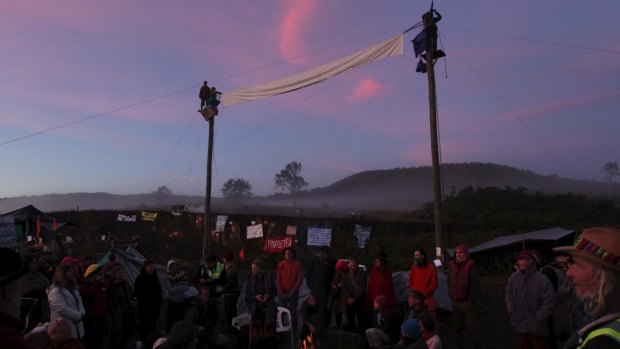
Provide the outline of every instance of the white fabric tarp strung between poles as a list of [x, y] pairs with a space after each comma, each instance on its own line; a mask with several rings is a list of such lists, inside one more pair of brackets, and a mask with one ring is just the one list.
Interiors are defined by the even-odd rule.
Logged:
[[403, 49], [404, 36], [401, 34], [380, 44], [358, 52], [337, 60], [306, 71], [270, 82], [243, 89], [223, 93], [221, 106], [228, 107], [240, 103], [294, 91], [323, 81], [331, 77], [351, 69], [385, 58], [404, 54]]

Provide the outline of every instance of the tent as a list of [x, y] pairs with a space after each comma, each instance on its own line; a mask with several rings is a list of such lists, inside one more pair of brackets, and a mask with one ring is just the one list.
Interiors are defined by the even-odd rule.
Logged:
[[[479, 264], [481, 272], [487, 272], [492, 273], [510, 270], [514, 262], [514, 258], [518, 252], [523, 249], [535, 249], [541, 252], [542, 256], [549, 256], [553, 255], [552, 248], [557, 246], [572, 245], [575, 237], [576, 230], [569, 230], [558, 227], [554, 227], [546, 229], [523, 233], [501, 236], [469, 248], [470, 254], [475, 261]], [[447, 251], [452, 255], [454, 251], [453, 247]]]
[[38, 227], [40, 227], [39, 235], [43, 240], [44, 245], [52, 242], [54, 238], [54, 233], [56, 229], [58, 229], [67, 224], [64, 220], [53, 217], [31, 205], [29, 205], [19, 209], [0, 215], [0, 218], [12, 218], [15, 225], [15, 231], [18, 244], [24, 242], [28, 236], [37, 236]]

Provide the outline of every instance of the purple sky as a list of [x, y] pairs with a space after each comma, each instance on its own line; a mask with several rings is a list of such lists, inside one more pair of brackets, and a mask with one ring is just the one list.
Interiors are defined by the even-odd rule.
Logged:
[[[2, 162], [0, 197], [76, 192], [145, 193], [166, 185], [176, 194], [204, 195], [208, 125], [198, 113], [198, 89], [204, 79], [224, 93], [297, 73], [377, 44], [416, 24], [431, 2], [403, 0], [160, 1], [83, 1], [41, 2], [9, 0], [0, 3], [0, 158]], [[439, 24], [441, 43], [448, 56], [436, 66], [442, 162], [491, 162], [569, 178], [603, 180], [602, 166], [608, 161], [620, 161], [620, 29], [618, 1], [475, 1], [435, 1], [444, 18]], [[215, 123], [213, 196], [219, 196], [222, 183], [231, 178], [248, 179], [256, 195], [274, 194], [274, 176], [291, 161], [302, 162], [302, 174], [311, 188], [325, 186], [359, 171], [430, 165], [427, 76], [415, 72], [416, 62], [410, 42], [419, 29], [406, 35], [405, 54], [353, 70], [316, 85], [292, 93], [223, 109]]]

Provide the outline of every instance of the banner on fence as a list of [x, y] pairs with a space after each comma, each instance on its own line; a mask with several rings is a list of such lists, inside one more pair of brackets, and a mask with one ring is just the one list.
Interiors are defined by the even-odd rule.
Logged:
[[136, 222], [137, 218], [137, 215], [132, 215], [130, 216], [122, 214], [118, 214], [117, 219], [117, 221], [122, 222]]
[[228, 218], [228, 216], [226, 215], [218, 215], [217, 218], [215, 231], [218, 232], [224, 232], [225, 225]]
[[287, 226], [286, 233], [286, 235], [296, 235], [297, 229], [297, 227], [295, 226]]
[[329, 246], [331, 242], [332, 232], [332, 228], [323, 228], [309, 227], [307, 237], [307, 246]]
[[367, 241], [370, 237], [371, 231], [371, 227], [366, 227], [356, 224], [354, 230], [354, 235], [357, 239], [358, 245], [361, 248], [365, 248]]
[[276, 253], [280, 253], [284, 248], [292, 246], [292, 236], [285, 236], [283, 237], [270, 237], [265, 240], [263, 248], [263, 251], [267, 252]]
[[16, 238], [16, 231], [13, 217], [0, 217], [0, 247], [4, 247], [12, 249], [16, 247], [17, 243]]
[[146, 221], [155, 221], [157, 217], [157, 212], [150, 212], [142, 211], [141, 214], [141, 220]]
[[257, 224], [255, 225], [247, 226], [247, 239], [251, 239], [263, 237], [263, 235], [262, 224]]

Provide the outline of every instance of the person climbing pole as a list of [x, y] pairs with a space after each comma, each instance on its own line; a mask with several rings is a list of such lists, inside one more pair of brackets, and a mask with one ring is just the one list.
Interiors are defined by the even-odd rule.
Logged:
[[205, 81], [202, 87], [200, 88], [199, 97], [201, 101], [200, 107], [199, 111], [200, 111], [206, 107], [208, 103], [208, 101], [210, 94], [211, 89], [209, 88], [208, 83], [209, 82]]
[[217, 91], [215, 87], [211, 87], [207, 102], [207, 103], [213, 110], [215, 115], [218, 115], [218, 110], [217, 106], [220, 104], [220, 100], [218, 98], [219, 95], [221, 95], [221, 92]]

